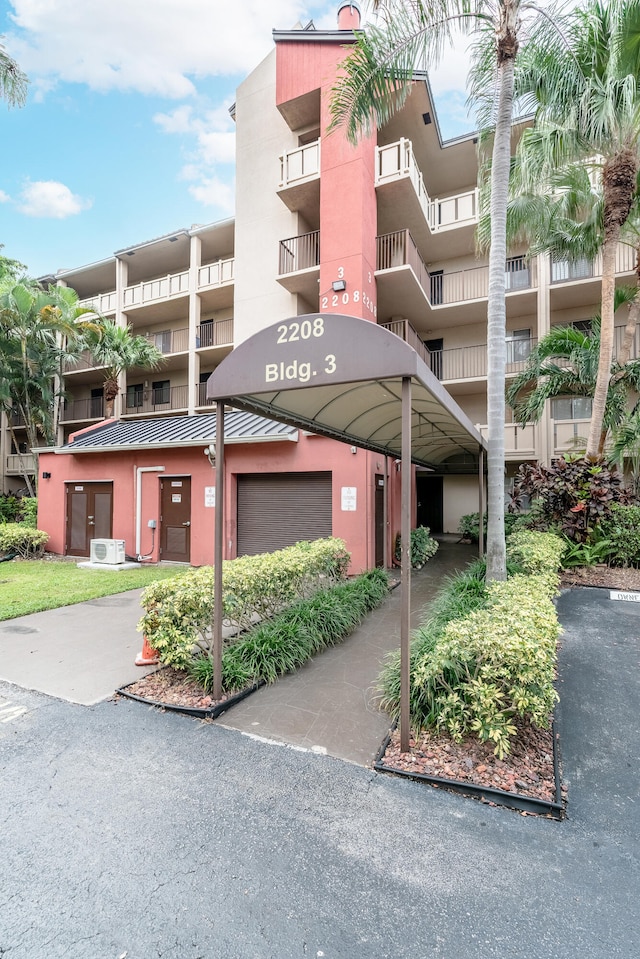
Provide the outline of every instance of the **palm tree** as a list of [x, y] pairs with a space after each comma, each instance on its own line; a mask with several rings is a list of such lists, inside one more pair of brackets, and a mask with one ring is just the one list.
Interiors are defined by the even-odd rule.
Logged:
[[491, 224], [487, 329], [488, 359], [487, 393], [488, 409], [488, 486], [487, 579], [506, 580], [506, 559], [504, 521], [504, 448], [506, 344], [505, 301], [506, 219], [509, 181], [516, 56], [524, 33], [525, 14], [531, 11], [536, 25], [540, 15], [537, 7], [520, 0], [433, 0], [375, 0], [374, 9], [383, 13], [383, 25], [371, 27], [361, 34], [343, 63], [343, 73], [334, 90], [331, 128], [343, 125], [349, 140], [355, 142], [359, 136], [384, 125], [405, 102], [418, 69], [436, 66], [455, 29], [465, 33], [476, 32], [469, 99], [481, 106], [481, 120], [490, 116], [492, 132], [491, 190], [490, 198]]
[[523, 181], [542, 193], [551, 186], [555, 171], [586, 164], [599, 179], [602, 196], [601, 225], [602, 276], [600, 352], [586, 456], [592, 463], [601, 458], [601, 440], [606, 409], [613, 350], [616, 251], [636, 201], [640, 158], [640, 0], [588, 0], [587, 4], [559, 22], [560, 31], [549, 31], [544, 46], [531, 47], [521, 61], [515, 93], [535, 109], [535, 125], [522, 136], [518, 149]]
[[121, 326], [109, 319], [99, 319], [88, 332], [86, 338], [86, 345], [96, 366], [104, 367], [104, 380], [105, 418], [112, 418], [115, 399], [120, 391], [119, 378], [122, 373], [135, 368], [150, 370], [156, 369], [164, 358], [162, 352], [149, 340], [143, 336], [133, 335], [129, 326]]
[[[65, 364], [77, 358], [81, 345], [79, 337], [84, 327], [82, 319], [89, 311], [79, 306], [77, 296], [73, 290], [57, 287], [44, 291], [34, 282], [25, 281], [12, 286], [0, 294], [0, 408], [10, 416], [17, 414], [24, 422], [28, 445], [34, 455], [36, 484], [37, 476], [38, 447], [43, 440], [47, 446], [56, 443], [57, 416], [61, 389], [61, 375]], [[25, 467], [25, 481], [31, 492], [29, 472]], [[19, 448], [13, 433], [14, 444]]]
[[28, 78], [6, 51], [4, 44], [0, 42], [0, 97], [6, 101], [9, 107], [14, 106], [23, 106], [26, 101], [28, 82]]

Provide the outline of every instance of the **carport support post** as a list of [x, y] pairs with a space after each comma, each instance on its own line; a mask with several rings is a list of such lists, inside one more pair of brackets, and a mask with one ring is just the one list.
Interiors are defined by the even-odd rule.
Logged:
[[408, 752], [410, 747], [410, 706], [409, 702], [410, 684], [410, 648], [411, 566], [411, 377], [402, 377], [401, 491], [401, 637], [400, 747], [402, 752]]
[[484, 451], [482, 445], [479, 448], [479, 555], [481, 559], [484, 555], [484, 514], [485, 510], [484, 483]]
[[224, 519], [224, 478], [225, 470], [224, 447], [224, 403], [218, 400], [216, 406], [216, 480], [214, 562], [214, 611], [213, 634], [213, 697], [216, 702], [222, 698], [222, 631], [223, 609], [223, 541]]

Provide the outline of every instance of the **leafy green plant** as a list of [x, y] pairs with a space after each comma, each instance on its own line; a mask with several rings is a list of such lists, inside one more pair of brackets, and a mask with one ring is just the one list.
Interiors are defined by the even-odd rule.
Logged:
[[24, 524], [36, 528], [37, 524], [38, 501], [36, 497], [23, 497], [19, 502], [19, 509], [18, 514]]
[[13, 522], [17, 519], [19, 507], [19, 501], [15, 496], [3, 494], [0, 497], [0, 522]]
[[[412, 568], [421, 568], [427, 560], [433, 556], [437, 551], [439, 545], [437, 541], [431, 537], [429, 528], [421, 526], [411, 530], [410, 542], [411, 554], [411, 562]], [[402, 557], [402, 552], [401, 536], [399, 532], [396, 536], [394, 551], [394, 556], [397, 563], [401, 563]]]
[[[242, 557], [224, 563], [222, 604], [225, 625], [237, 634], [250, 628], [256, 622], [271, 618], [279, 611], [302, 597], [310, 596], [320, 588], [344, 578], [350, 562], [350, 556], [342, 540], [332, 538], [301, 543], [270, 554]], [[194, 645], [207, 655], [210, 650], [214, 595], [212, 566], [189, 571], [177, 578], [153, 584], [144, 591], [141, 601], [145, 612], [138, 626], [158, 653], [162, 662], [178, 669], [186, 669], [192, 661]]]
[[[372, 570], [349, 582], [318, 591], [311, 598], [295, 603], [271, 619], [253, 627], [247, 634], [229, 645], [223, 652], [222, 665], [222, 687], [227, 691], [242, 689], [259, 682], [273, 683], [281, 674], [294, 670], [323, 649], [340, 641], [353, 630], [367, 613], [381, 603], [388, 594], [388, 576], [383, 570]], [[189, 671], [207, 691], [213, 686], [213, 667], [210, 657], [201, 654], [189, 665]]]
[[640, 505], [630, 505], [614, 504], [608, 517], [601, 522], [601, 532], [610, 544], [609, 561], [613, 566], [632, 567], [640, 567]]
[[590, 566], [609, 561], [613, 544], [611, 540], [600, 535], [590, 542], [576, 543], [566, 538], [567, 548], [562, 561], [563, 568], [569, 568], [579, 566]]
[[519, 495], [526, 494], [536, 499], [538, 508], [547, 527], [557, 526], [564, 536], [575, 542], [585, 543], [589, 541], [595, 527], [610, 516], [613, 503], [628, 503], [632, 494], [624, 487], [622, 474], [606, 465], [593, 465], [585, 457], [559, 457], [552, 466], [524, 464], [520, 468], [516, 489]]
[[[462, 539], [475, 543], [479, 542], [479, 512], [461, 515], [458, 526], [458, 531]], [[523, 516], [516, 512], [508, 512], [504, 514], [505, 535], [508, 536], [511, 532], [521, 521]], [[483, 526], [485, 537], [487, 530], [487, 514], [485, 513], [483, 517]]]
[[45, 546], [49, 539], [49, 534], [24, 523], [2, 523], [0, 527], [0, 552], [7, 553], [14, 553], [22, 559], [31, 559], [41, 557], [44, 553]]

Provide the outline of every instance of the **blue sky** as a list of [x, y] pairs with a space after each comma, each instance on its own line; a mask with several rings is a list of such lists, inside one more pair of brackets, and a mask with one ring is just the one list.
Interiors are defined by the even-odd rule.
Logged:
[[[4, 147], [0, 164], [0, 243], [4, 244], [3, 254], [24, 262], [34, 277], [99, 260], [124, 247], [196, 223], [204, 224], [234, 215], [234, 133], [227, 107], [234, 101], [236, 85], [272, 48], [271, 30], [314, 20], [317, 27], [335, 29], [337, 2], [299, 0], [77, 0], [0, 0], [0, 29], [8, 49], [32, 81], [26, 107], [10, 110], [0, 104], [0, 125]], [[452, 55], [433, 81], [444, 136], [455, 136], [470, 129], [464, 113], [464, 57]]]

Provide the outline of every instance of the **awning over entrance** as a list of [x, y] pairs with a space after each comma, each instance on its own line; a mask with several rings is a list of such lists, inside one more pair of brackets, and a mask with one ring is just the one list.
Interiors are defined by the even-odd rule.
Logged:
[[341, 314], [313, 314], [294, 317], [264, 329], [237, 347], [208, 379], [207, 398], [217, 402], [216, 457], [216, 521], [214, 575], [214, 698], [220, 698], [222, 653], [222, 547], [224, 480], [224, 404], [266, 416], [290, 425], [400, 459], [402, 475], [401, 482], [402, 601], [400, 630], [401, 676], [400, 740], [403, 752], [409, 749], [410, 718], [409, 714], [410, 553], [411, 462], [425, 468], [443, 470], [446, 463], [455, 464], [455, 471], [468, 472], [470, 463], [477, 463], [482, 477], [485, 443], [478, 431], [409, 344], [372, 322]]
[[261, 331], [237, 347], [208, 379], [207, 397], [329, 437], [399, 458], [402, 450], [402, 379], [411, 378], [411, 460], [422, 467], [440, 469], [450, 463], [450, 471], [469, 471], [478, 461], [479, 450], [486, 446], [481, 435], [414, 350], [394, 334], [372, 322], [341, 314], [314, 314], [292, 318]]

